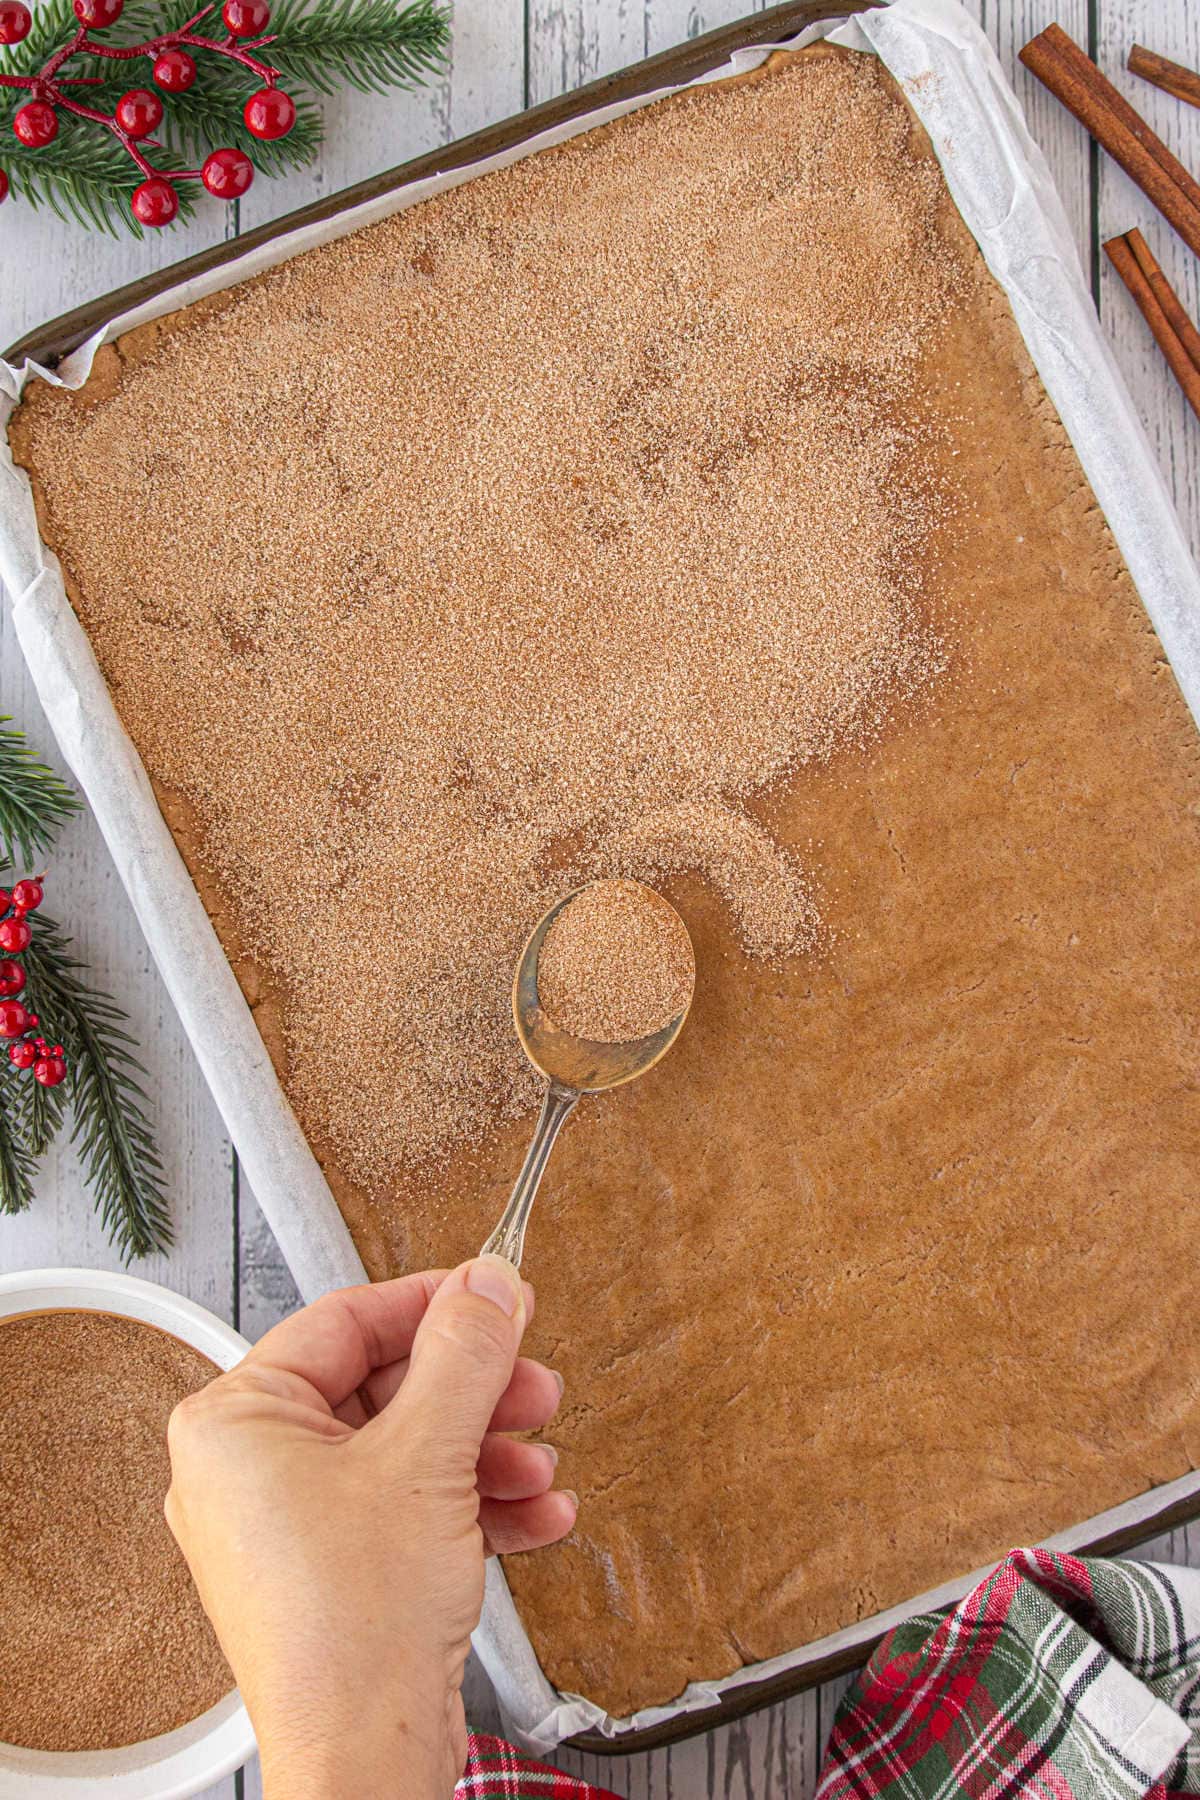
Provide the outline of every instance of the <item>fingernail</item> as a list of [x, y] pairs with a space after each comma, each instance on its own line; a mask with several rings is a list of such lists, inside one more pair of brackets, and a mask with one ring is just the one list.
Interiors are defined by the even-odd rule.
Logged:
[[477, 1259], [469, 1265], [466, 1275], [466, 1286], [469, 1291], [497, 1305], [508, 1316], [513, 1317], [522, 1298], [520, 1278], [516, 1269], [505, 1258], [492, 1254]]
[[577, 1513], [579, 1507], [579, 1497], [576, 1491], [572, 1490], [561, 1490], [572, 1503]]
[[559, 1453], [556, 1447], [547, 1443], [543, 1443], [540, 1447], [550, 1458], [552, 1466], [556, 1468], [559, 1461]]
[[562, 1399], [565, 1389], [565, 1382], [561, 1373], [556, 1370], [551, 1371], [558, 1388], [559, 1399]]

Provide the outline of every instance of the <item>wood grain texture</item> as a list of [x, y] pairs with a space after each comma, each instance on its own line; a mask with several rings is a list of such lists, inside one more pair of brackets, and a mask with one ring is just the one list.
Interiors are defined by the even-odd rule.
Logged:
[[[1185, 400], [1134, 303], [1106, 259], [1102, 259], [1100, 305], [1107, 334], [1193, 547], [1200, 543], [1200, 433]], [[1194, 69], [1200, 67], [1200, 15], [1193, 6], [1154, 4], [1154, 0], [1107, 0], [1100, 10], [1096, 55], [1102, 69], [1194, 174], [1200, 166], [1200, 112], [1130, 74], [1124, 66], [1130, 45], [1136, 41]], [[1097, 222], [1100, 241], [1138, 225], [1193, 321], [1200, 318], [1200, 264], [1126, 175], [1104, 158], [1098, 167]]]
[[[348, 92], [324, 103], [327, 147], [317, 168], [275, 184], [261, 180], [233, 217], [206, 203], [192, 226], [138, 242], [100, 239], [11, 203], [0, 212], [0, 342], [11, 343], [27, 329], [100, 292], [422, 151], [752, 10], [748, 0], [457, 0], [452, 64], [444, 80], [420, 94], [367, 99]], [[1139, 224], [1192, 316], [1200, 318], [1200, 267], [1124, 175], [1092, 152], [1084, 133], [1015, 61], [1019, 46], [1054, 19], [1092, 52], [1104, 70], [1194, 172], [1200, 167], [1200, 113], [1127, 74], [1124, 59], [1135, 40], [1193, 68], [1200, 68], [1200, 12], [1180, 0], [1029, 0], [968, 0], [968, 9], [989, 34], [1058, 183], [1085, 268], [1100, 281], [1101, 316], [1193, 545], [1200, 549], [1200, 433], [1135, 307], [1098, 254], [1100, 239]], [[295, 1290], [260, 1211], [243, 1178], [94, 824], [85, 818], [70, 826], [52, 868], [53, 910], [68, 923], [99, 976], [124, 998], [153, 1074], [154, 1103], [173, 1192], [178, 1241], [175, 1252], [140, 1271], [188, 1293], [256, 1338], [295, 1304]], [[820, 1754], [844, 1681], [693, 1741], [647, 1755], [606, 1760], [563, 1752], [561, 1763], [635, 1800], [803, 1800], [813, 1789]], [[63, 1150], [45, 1165], [35, 1212], [0, 1224], [0, 1267], [55, 1263], [114, 1264], [83, 1195], [73, 1157]], [[0, 620], [0, 700], [48, 750], [51, 743], [4, 613]], [[1200, 1565], [1200, 1525], [1148, 1545], [1142, 1554]], [[467, 1685], [472, 1715], [484, 1730], [499, 1725], [486, 1681], [475, 1667]], [[209, 1792], [208, 1800], [260, 1795], [255, 1765]]]
[[[126, 1008], [152, 1074], [147, 1084], [167, 1175], [176, 1235], [174, 1251], [137, 1264], [137, 1273], [177, 1288], [228, 1320], [233, 1318], [235, 1257], [230, 1202], [231, 1148], [214, 1105], [141, 934], [129, 902], [93, 819], [84, 814], [67, 825], [50, 862], [46, 908], [69, 929], [97, 984], [111, 991]], [[117, 1269], [122, 1265], [93, 1215], [74, 1153], [62, 1143], [49, 1155], [41, 1172], [36, 1206], [20, 1216], [0, 1220], [0, 1265], [8, 1269], [57, 1263]], [[51, 763], [63, 768], [14, 639], [8, 608], [0, 617], [0, 662], [3, 710], [12, 714]]]
[[[118, 997], [128, 1012], [150, 1076], [151, 1107], [166, 1169], [176, 1235], [174, 1251], [136, 1264], [133, 1272], [176, 1289], [230, 1322], [236, 1317], [237, 1250], [231, 1201], [233, 1154], [218, 1114], [142, 936], [131, 907], [92, 817], [86, 814], [69, 823], [50, 862], [47, 906], [68, 928], [98, 982]], [[66, 1145], [55, 1148], [40, 1171], [36, 1205], [24, 1215], [0, 1220], [0, 1269], [78, 1265], [115, 1270], [122, 1267], [93, 1214], [76, 1157]], [[0, 705], [17, 719], [51, 762], [66, 774], [26, 672], [5, 606], [0, 612]], [[233, 1776], [209, 1792], [208, 1800], [235, 1800], [238, 1782]]]
[[1081, 45], [1088, 47], [1088, 0], [1064, 0], [1057, 6], [1050, 0], [978, 0], [977, 16], [991, 39], [1007, 76], [1019, 98], [1031, 130], [1045, 156], [1062, 199], [1085, 271], [1090, 271], [1094, 258], [1091, 157], [1086, 134], [1036, 79], [1016, 60], [1019, 49], [1054, 19]]

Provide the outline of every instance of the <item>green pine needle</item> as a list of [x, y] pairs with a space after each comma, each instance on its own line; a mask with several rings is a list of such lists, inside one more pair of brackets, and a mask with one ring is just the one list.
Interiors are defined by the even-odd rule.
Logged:
[[184, 93], [172, 98], [160, 130], [166, 141], [184, 157], [198, 163], [214, 147], [242, 148], [262, 173], [273, 176], [290, 169], [301, 168], [313, 161], [323, 139], [320, 112], [312, 99], [295, 95], [297, 114], [295, 124], [286, 137], [272, 142], [258, 140], [244, 127], [243, 106], [254, 85], [246, 71], [234, 66], [214, 66], [214, 59], [198, 57], [198, 81]]
[[[127, 1260], [166, 1247], [171, 1238], [162, 1167], [145, 1110], [145, 1095], [136, 1077], [142, 1073], [122, 1011], [108, 995], [91, 990], [61, 928], [39, 911], [30, 917], [32, 941], [22, 955], [27, 980], [22, 999], [38, 1016], [42, 1035], [65, 1046], [68, 1082], [47, 1090], [27, 1072], [0, 1062], [0, 1212], [22, 1211], [32, 1201], [34, 1168], [61, 1130], [68, 1100], [76, 1143], [104, 1226]], [[39, 759], [7, 717], [0, 717], [0, 850], [6, 867], [30, 869], [49, 851], [64, 820], [81, 808], [76, 793]]]
[[73, 36], [79, 26], [72, 9], [72, 0], [42, 0], [42, 4], [31, 8], [32, 22], [28, 35], [19, 44], [0, 48], [0, 73], [26, 75], [43, 65], [57, 48]]
[[0, 1213], [12, 1215], [27, 1210], [33, 1199], [34, 1155], [23, 1139], [14, 1105], [19, 1105], [13, 1090], [16, 1084], [6, 1082], [0, 1089]]
[[343, 81], [363, 92], [384, 93], [392, 87], [413, 87], [445, 67], [450, 36], [449, 13], [437, 0], [416, 0], [399, 10], [393, 0], [336, 0], [310, 11], [303, 0], [275, 0], [270, 28], [278, 37], [263, 53], [282, 73], [285, 83], [299, 83], [331, 95]]
[[12, 1098], [4, 1094], [4, 1104], [12, 1107], [16, 1133], [31, 1157], [40, 1161], [57, 1137], [64, 1119], [64, 1085], [48, 1088], [33, 1078], [31, 1072], [11, 1070], [7, 1077]]
[[[254, 138], [245, 128], [241, 108], [257, 84], [253, 73], [226, 59], [197, 50], [198, 80], [188, 92], [168, 97], [159, 136], [166, 149], [149, 149], [150, 161], [167, 170], [196, 165], [215, 147], [241, 148], [268, 177], [303, 167], [314, 161], [322, 140], [321, 114], [311, 94], [332, 94], [344, 82], [365, 93], [415, 87], [445, 68], [450, 37], [449, 10], [440, 0], [274, 0], [270, 28], [275, 40], [256, 54], [278, 69], [297, 106], [297, 120], [287, 137], [269, 143]], [[15, 196], [34, 206], [46, 205], [61, 218], [113, 234], [145, 235], [128, 202], [142, 175], [115, 138], [93, 123], [62, 114], [59, 134], [50, 145], [31, 151], [11, 138], [11, 119], [26, 95], [0, 89], [0, 141], [6, 144], [2, 160]], [[0, 71], [29, 74], [74, 34], [76, 24], [70, 0], [45, 0], [34, 11], [34, 27], [22, 44], [0, 51]], [[196, 12], [194, 0], [127, 0], [120, 21], [105, 34], [108, 42], [131, 45], [180, 26]], [[149, 83], [149, 67], [79, 55], [63, 73], [104, 76], [103, 84], [77, 91], [89, 104], [109, 113], [128, 86]], [[193, 215], [198, 197], [197, 183], [179, 185], [180, 220]], [[219, 13], [199, 25], [201, 35], [221, 36]]]
[[[16, 143], [3, 151], [3, 166], [9, 177], [13, 194], [35, 208], [44, 204], [60, 218], [116, 236], [123, 230], [140, 239], [145, 232], [130, 210], [130, 196], [144, 177], [114, 138], [90, 128], [81, 132], [73, 120], [50, 145], [34, 151]], [[194, 215], [196, 196], [192, 186], [184, 183], [178, 190], [180, 205], [178, 220]], [[159, 151], [156, 156], [160, 166], [183, 166], [176, 158], [166, 158]]]
[[[29, 34], [18, 44], [0, 48], [0, 73], [26, 75], [43, 66], [53, 53], [75, 35], [79, 23], [73, 12], [72, 0], [43, 0], [31, 8], [32, 22]], [[118, 24], [105, 30], [105, 41], [115, 44], [129, 44], [141, 41], [157, 32], [163, 9], [160, 0], [127, 0]], [[74, 58], [64, 73], [70, 75], [102, 74], [118, 80], [112, 60], [84, 55]], [[6, 90], [4, 99], [19, 105], [26, 96]], [[173, 24], [185, 22], [197, 8], [189, 6]], [[124, 79], [117, 91], [122, 93], [133, 82]]]
[[0, 849], [7, 867], [30, 871], [50, 848], [59, 829], [68, 817], [80, 810], [80, 801], [72, 789], [30, 749], [23, 732], [12, 726], [9, 716], [0, 716]]
[[72, 1132], [98, 1212], [110, 1238], [128, 1261], [168, 1247], [172, 1237], [163, 1170], [145, 1109], [146, 1097], [137, 1077], [146, 1073], [134, 1055], [135, 1041], [124, 1028], [126, 1016], [108, 995], [88, 988], [80, 977], [84, 966], [71, 954], [70, 944], [56, 923], [39, 912], [32, 920], [33, 940], [24, 955], [28, 983], [23, 997], [40, 1018], [42, 1034], [63, 1044], [67, 1060]]

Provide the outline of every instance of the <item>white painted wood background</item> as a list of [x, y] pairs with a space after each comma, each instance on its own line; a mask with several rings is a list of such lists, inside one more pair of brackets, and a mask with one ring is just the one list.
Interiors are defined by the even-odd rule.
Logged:
[[[444, 80], [422, 93], [374, 99], [348, 94], [324, 103], [328, 140], [318, 167], [281, 182], [260, 180], [236, 213], [207, 202], [192, 226], [139, 242], [110, 242], [8, 201], [0, 210], [0, 344], [119, 283], [465, 133], [746, 13], [751, 0], [457, 0], [451, 66]], [[1200, 114], [1124, 74], [1125, 55], [1135, 40], [1200, 69], [1200, 9], [1186, 0], [966, 0], [1000, 55], [1056, 176], [1112, 343], [1195, 548], [1200, 552], [1200, 431], [1127, 296], [1100, 253], [1102, 239], [1139, 223], [1195, 318], [1200, 316], [1200, 268], [1123, 174], [1090, 149], [1084, 134], [1015, 61], [1021, 44], [1056, 17], [1096, 58], [1185, 161], [1200, 169]], [[138, 1269], [211, 1307], [253, 1339], [296, 1303], [294, 1289], [234, 1155], [92, 821], [85, 817], [71, 825], [53, 862], [48, 896], [55, 915], [68, 922], [99, 981], [123, 998], [152, 1072], [154, 1107], [172, 1190], [177, 1236], [175, 1252]], [[811, 1793], [823, 1743], [843, 1684], [833, 1684], [700, 1739], [649, 1755], [602, 1760], [563, 1754], [562, 1763], [634, 1800], [800, 1800]], [[0, 1223], [0, 1266], [7, 1269], [52, 1264], [115, 1265], [93, 1220], [71, 1155], [59, 1152], [46, 1164], [35, 1211]], [[13, 714], [50, 753], [53, 747], [3, 613], [0, 619], [0, 710]], [[1200, 1526], [1157, 1543], [1157, 1555], [1200, 1564]], [[212, 1790], [210, 1800], [259, 1794], [254, 1767]], [[476, 1724], [495, 1726], [489, 1691], [475, 1671], [470, 1687]], [[103, 471], [97, 471], [97, 512], [103, 508]]]

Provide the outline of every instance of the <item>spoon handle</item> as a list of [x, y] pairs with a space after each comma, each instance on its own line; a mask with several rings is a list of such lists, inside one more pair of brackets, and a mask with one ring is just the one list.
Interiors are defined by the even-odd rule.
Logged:
[[520, 1267], [527, 1223], [550, 1153], [562, 1126], [580, 1098], [580, 1091], [551, 1082], [544, 1097], [541, 1112], [531, 1144], [500, 1223], [484, 1245], [481, 1254], [495, 1254], [505, 1258], [516, 1267]]

